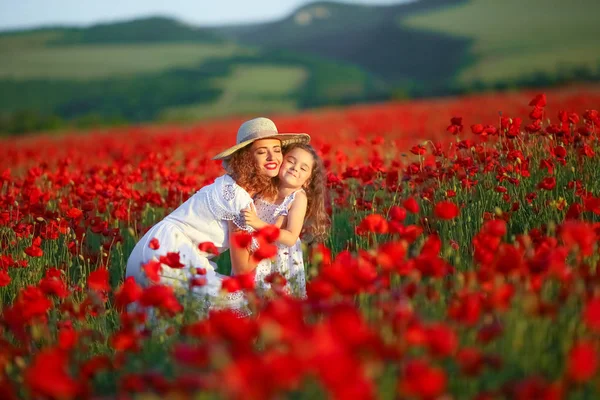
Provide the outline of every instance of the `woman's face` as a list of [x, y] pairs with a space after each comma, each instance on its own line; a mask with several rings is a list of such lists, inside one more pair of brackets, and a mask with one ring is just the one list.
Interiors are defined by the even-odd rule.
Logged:
[[277, 176], [282, 162], [282, 152], [280, 139], [262, 139], [254, 142], [251, 147], [251, 151], [257, 164], [260, 174], [268, 176], [272, 178]]

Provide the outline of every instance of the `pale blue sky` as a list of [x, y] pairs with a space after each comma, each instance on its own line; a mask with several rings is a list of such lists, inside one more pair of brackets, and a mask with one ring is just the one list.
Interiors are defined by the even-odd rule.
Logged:
[[[162, 15], [171, 16], [195, 25], [214, 25], [230, 23], [269, 21], [286, 16], [302, 5], [313, 2], [309, 0], [0, 0], [0, 31], [23, 28], [52, 25], [87, 25], [99, 22], [128, 19], [152, 15]], [[395, 4], [404, 2], [408, 0], [344, 0], [345, 3], [371, 4]]]

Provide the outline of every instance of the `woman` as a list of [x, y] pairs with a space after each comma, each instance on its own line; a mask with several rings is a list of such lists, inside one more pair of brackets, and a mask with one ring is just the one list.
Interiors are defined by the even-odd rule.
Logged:
[[[179, 253], [181, 268], [171, 268], [162, 261], [158, 283], [171, 286], [185, 293], [189, 291], [191, 279], [196, 271], [205, 271], [206, 285], [193, 287], [193, 294], [207, 301], [209, 307], [224, 307], [241, 308], [244, 300], [240, 293], [220, 297], [222, 275], [215, 272], [216, 264], [208, 260], [213, 256], [197, 248], [201, 243], [212, 242], [220, 253], [230, 247], [231, 232], [235, 230], [252, 230], [244, 221], [242, 210], [252, 205], [254, 195], [271, 196], [278, 191], [272, 179], [277, 176], [282, 162], [281, 146], [294, 143], [308, 143], [311, 137], [306, 134], [283, 134], [278, 132], [274, 123], [266, 118], [256, 118], [243, 123], [237, 133], [236, 145], [213, 157], [223, 160], [228, 174], [218, 177], [213, 184], [203, 187], [184, 203], [149, 230], [136, 245], [128, 259], [126, 276], [133, 276], [139, 284], [146, 286], [150, 283], [142, 267], [151, 261], [156, 261], [170, 253]], [[241, 274], [250, 272], [256, 265], [248, 265], [248, 253], [246, 249], [238, 249], [233, 246], [230, 252], [233, 274]]]

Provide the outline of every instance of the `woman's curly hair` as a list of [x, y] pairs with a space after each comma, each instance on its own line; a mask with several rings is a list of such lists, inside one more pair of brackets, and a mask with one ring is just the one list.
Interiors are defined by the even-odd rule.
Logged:
[[244, 189], [253, 196], [259, 196], [265, 198], [273, 198], [277, 196], [278, 189], [277, 184], [277, 180], [261, 174], [251, 149], [252, 143], [235, 152], [231, 157], [224, 161], [223, 166], [236, 183], [238, 185]]
[[322, 242], [326, 239], [330, 225], [330, 219], [326, 211], [326, 171], [322, 161], [314, 148], [307, 144], [291, 144], [283, 148], [284, 157], [290, 151], [296, 148], [303, 149], [312, 155], [314, 162], [311, 175], [304, 189], [307, 196], [307, 209], [305, 217], [303, 233], [302, 235], [305, 240]]

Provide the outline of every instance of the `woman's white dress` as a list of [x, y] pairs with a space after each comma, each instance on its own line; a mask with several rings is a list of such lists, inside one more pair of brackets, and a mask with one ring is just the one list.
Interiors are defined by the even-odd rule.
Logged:
[[[302, 298], [306, 297], [306, 291], [305, 272], [303, 260], [302, 245], [299, 238], [294, 245], [290, 247], [281, 244], [277, 244], [278, 251], [275, 260], [265, 259], [260, 261], [256, 269], [255, 278], [255, 284], [259, 292], [267, 292], [270, 288], [270, 284], [264, 281], [269, 274], [276, 272], [280, 273], [287, 281], [284, 290], [291, 295]], [[263, 221], [269, 224], [274, 224], [279, 216], [287, 216], [289, 210], [295, 198], [297, 191], [289, 195], [279, 204], [274, 204], [259, 198], [255, 199], [255, 205], [257, 216]]]
[[[220, 308], [225, 307], [236, 309], [243, 308], [246, 301], [241, 291], [230, 294], [221, 294], [221, 283], [225, 276], [216, 272], [216, 264], [210, 260], [214, 255], [199, 251], [198, 244], [211, 241], [221, 253], [229, 248], [229, 236], [228, 221], [233, 221], [241, 230], [252, 231], [245, 223], [241, 210], [250, 206], [254, 202], [249, 194], [228, 175], [223, 175], [209, 185], [202, 188], [170, 214], [151, 228], [139, 241], [134, 248], [127, 262], [126, 277], [133, 276], [137, 282], [145, 287], [150, 283], [141, 267], [153, 259], [158, 260], [160, 256], [173, 252], [180, 254], [180, 262], [186, 266], [180, 269], [175, 269], [163, 264], [159, 282], [187, 294], [190, 289], [189, 280], [194, 276], [192, 267], [205, 269], [206, 285], [191, 289], [198, 298], [203, 300], [206, 307]], [[150, 241], [155, 238], [159, 241], [159, 248], [154, 250], [149, 247]]]

